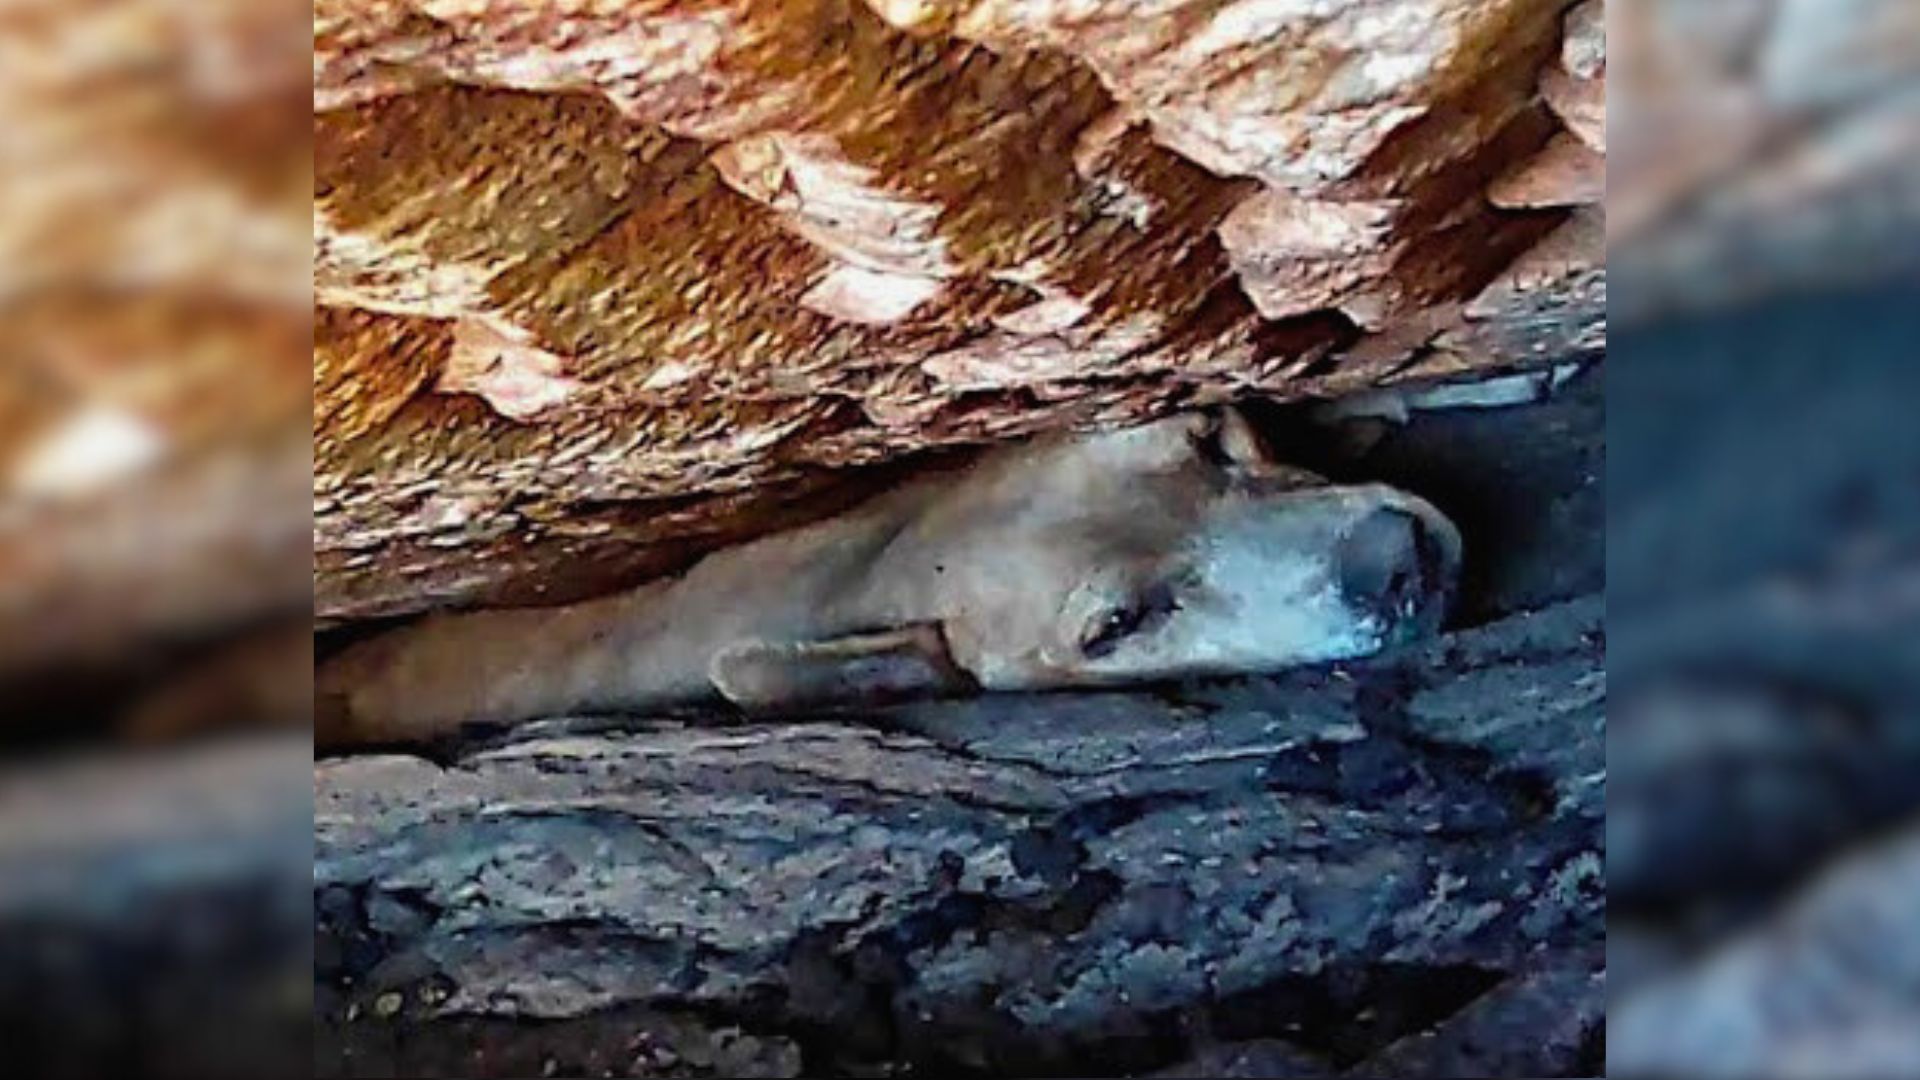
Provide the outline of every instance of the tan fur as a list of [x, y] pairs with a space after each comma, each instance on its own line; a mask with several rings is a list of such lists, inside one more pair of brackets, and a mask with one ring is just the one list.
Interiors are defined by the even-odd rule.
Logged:
[[[316, 678], [321, 741], [331, 743], [406, 742], [442, 735], [470, 722], [503, 723], [566, 713], [643, 710], [731, 696], [745, 704], [777, 708], [789, 687], [793, 700], [894, 690], [1016, 689], [1120, 681], [1193, 671], [1279, 665], [1369, 648], [1359, 621], [1329, 593], [1326, 553], [1356, 519], [1387, 505], [1434, 521], [1457, 559], [1457, 537], [1432, 508], [1385, 488], [1336, 489], [1265, 460], [1249, 427], [1236, 415], [1187, 415], [1128, 430], [1042, 440], [989, 453], [968, 469], [920, 477], [834, 519], [714, 553], [680, 577], [572, 606], [441, 615], [357, 645], [323, 667]], [[1207, 552], [1253, 562], [1256, 576], [1299, 581], [1300, 613], [1214, 610], [1234, 596], [1196, 587], [1168, 631], [1096, 659], [1083, 654], [1090, 628], [1147, 587]], [[1265, 619], [1278, 628], [1270, 646], [1239, 627]], [[1347, 634], [1331, 650], [1315, 648], [1331, 634]]]

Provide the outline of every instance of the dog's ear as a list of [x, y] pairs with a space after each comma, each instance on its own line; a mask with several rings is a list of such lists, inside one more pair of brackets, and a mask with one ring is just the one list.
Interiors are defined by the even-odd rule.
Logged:
[[709, 676], [717, 691], [744, 710], [763, 711], [837, 703], [873, 704], [922, 697], [944, 696], [975, 691], [978, 683], [952, 660], [939, 624], [918, 624], [903, 628], [825, 640], [794, 643], [742, 642], [720, 651], [711, 662]]
[[1257, 472], [1275, 466], [1275, 460], [1265, 440], [1239, 408], [1227, 405], [1217, 411], [1211, 436], [1222, 457], [1234, 466], [1246, 471]]
[[1264, 437], [1240, 408], [1229, 405], [1209, 411], [1205, 425], [1197, 429], [1194, 437], [1196, 446], [1204, 457], [1232, 473], [1269, 482], [1298, 487], [1324, 486], [1327, 481], [1316, 473], [1278, 461]]

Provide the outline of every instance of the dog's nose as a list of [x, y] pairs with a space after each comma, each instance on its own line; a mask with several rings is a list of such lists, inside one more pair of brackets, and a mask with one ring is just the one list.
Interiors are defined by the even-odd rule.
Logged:
[[1376, 509], [1356, 523], [1335, 551], [1340, 591], [1354, 608], [1376, 615], [1389, 624], [1407, 620], [1421, 613], [1431, 599], [1445, 588], [1446, 573], [1444, 547], [1422, 516], [1398, 507]]

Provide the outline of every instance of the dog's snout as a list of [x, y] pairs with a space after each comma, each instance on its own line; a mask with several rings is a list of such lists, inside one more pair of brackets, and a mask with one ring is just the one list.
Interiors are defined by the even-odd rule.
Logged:
[[1377, 509], [1358, 521], [1341, 542], [1336, 553], [1339, 586], [1348, 603], [1393, 623], [1419, 614], [1437, 594], [1445, 590], [1448, 571], [1444, 546], [1431, 525], [1416, 513], [1397, 507]]

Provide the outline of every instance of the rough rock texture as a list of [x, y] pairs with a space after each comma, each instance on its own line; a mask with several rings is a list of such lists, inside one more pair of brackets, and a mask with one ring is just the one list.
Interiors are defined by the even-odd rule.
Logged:
[[826, 508], [863, 482], [843, 470], [1057, 425], [1129, 421], [1181, 405], [1256, 392], [1290, 397], [1545, 358], [1601, 344], [1605, 293], [1599, 230], [1566, 228], [1591, 201], [1605, 47], [1594, 11], [1553, 0], [1354, 0], [1306, 6], [1261, 0], [1010, 4], [981, 0], [835, 0], [613, 3], [322, 0], [314, 12], [316, 594], [323, 619], [398, 613], [444, 604], [555, 599], [671, 568], [706, 546]]
[[[1311, 1067], [1298, 1075], [1578, 1075], [1596, 1068], [1604, 995], [1603, 785], [1605, 750], [1602, 602], [1594, 596], [1456, 635], [1419, 654], [1347, 670], [1199, 685], [1157, 694], [989, 698], [779, 724], [590, 730], [562, 722], [442, 763], [375, 756], [322, 763], [316, 770], [314, 877], [322, 1060], [336, 1074], [487, 1075], [606, 1067], [618, 1075], [818, 1075], [907, 1066], [945, 1075], [1114, 1075], [1109, 1070]], [[489, 1025], [515, 1027], [518, 1059], [486, 1059]]]

